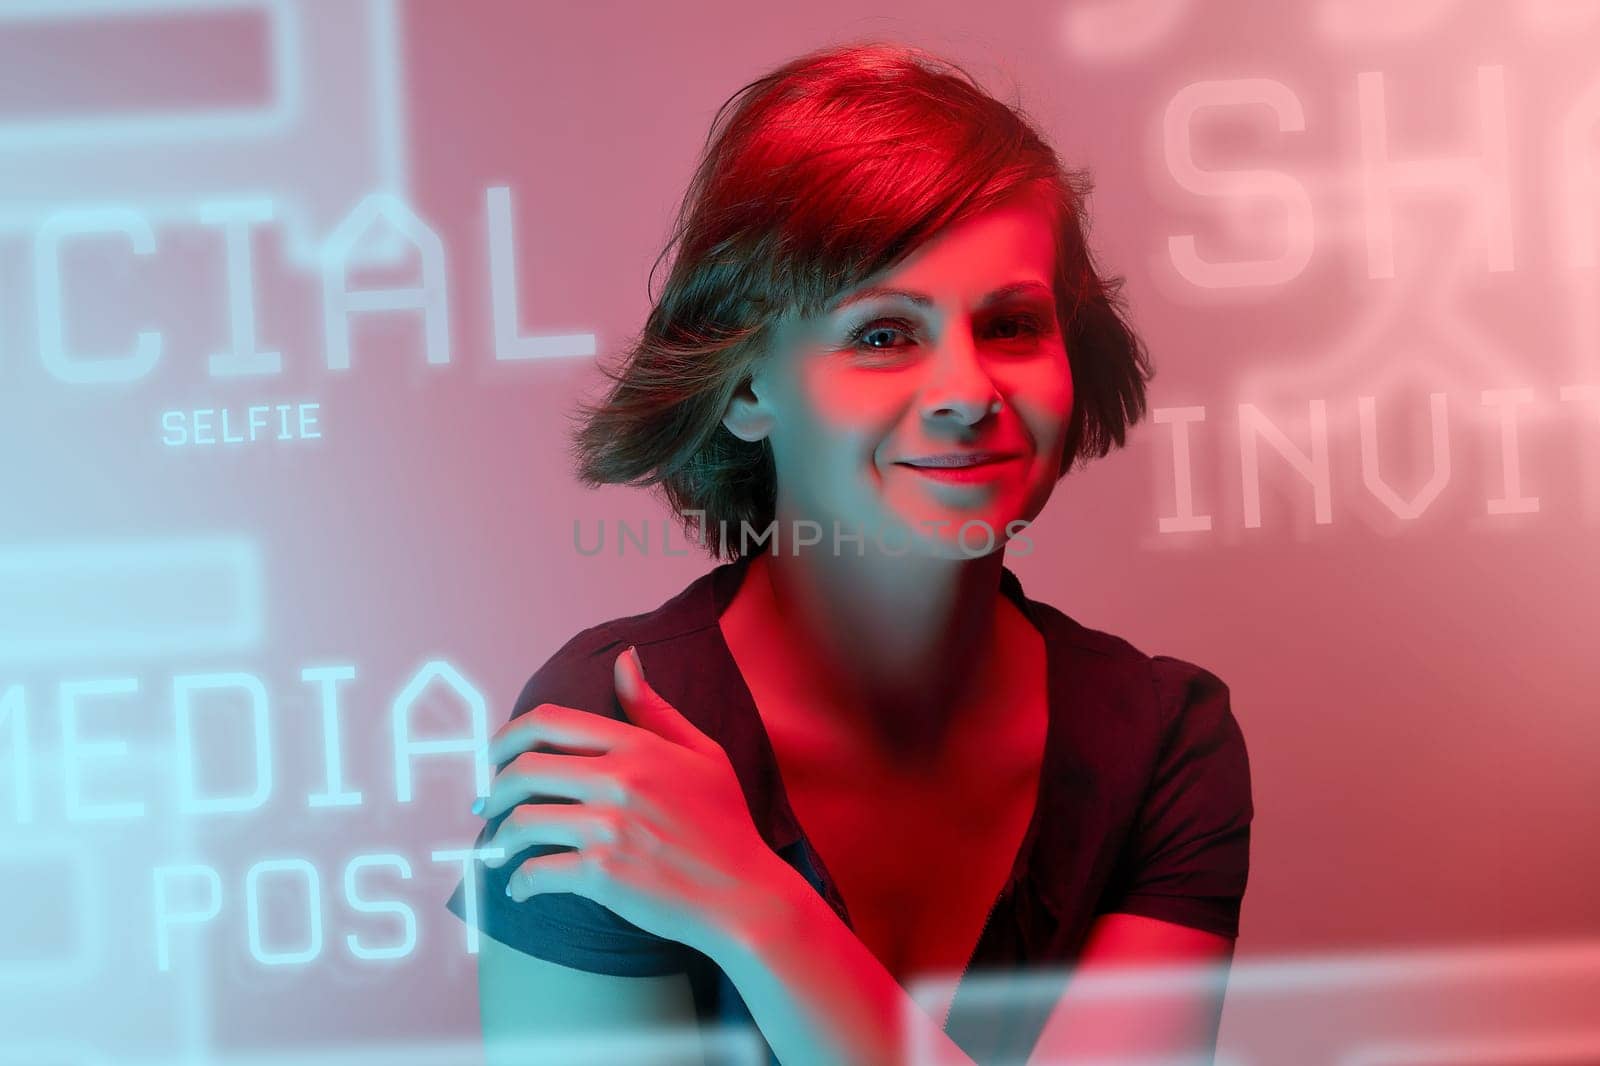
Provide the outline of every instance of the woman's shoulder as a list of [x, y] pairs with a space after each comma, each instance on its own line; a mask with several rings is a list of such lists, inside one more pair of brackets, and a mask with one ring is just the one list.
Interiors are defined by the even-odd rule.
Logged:
[[[1235, 715], [1230, 687], [1216, 672], [1196, 662], [1170, 654], [1147, 653], [1125, 638], [1070, 622], [1074, 635], [1060, 644], [1075, 667], [1094, 680], [1081, 683], [1093, 708], [1089, 714], [1067, 716], [1077, 735], [1093, 737], [1086, 749], [1100, 756], [1099, 778], [1132, 814], [1136, 842], [1149, 879], [1200, 884], [1196, 862], [1225, 883], [1215, 894], [1228, 905], [1204, 927], [1233, 936], [1237, 921], [1237, 901], [1248, 864], [1248, 835], [1254, 812], [1250, 761], [1243, 731]], [[1167, 913], [1145, 908], [1135, 912], [1170, 918]]]
[[1232, 708], [1232, 695], [1228, 684], [1214, 671], [1194, 661], [1169, 654], [1147, 652], [1126, 637], [1084, 625], [1056, 607], [1035, 601], [1050, 628], [1049, 646], [1065, 676], [1072, 677], [1076, 691], [1099, 704], [1103, 724], [1121, 724], [1143, 735], [1155, 748], [1168, 750], [1181, 745], [1225, 743], [1242, 747], [1243, 738]]
[[544, 702], [558, 703], [615, 715], [620, 710], [613, 701], [613, 662], [630, 645], [637, 646], [653, 685], [667, 673], [675, 674], [704, 669], [715, 648], [705, 639], [707, 627], [715, 625], [715, 613], [708, 613], [709, 593], [707, 586], [711, 573], [696, 579], [649, 610], [595, 622], [574, 633], [533, 671], [516, 702], [513, 716]]
[[1125, 667], [1141, 670], [1171, 678], [1210, 672], [1195, 663], [1166, 654], [1148, 653], [1129, 639], [1118, 634], [1086, 625], [1059, 607], [1046, 601], [1029, 599], [1030, 609], [1048, 626], [1052, 645], [1073, 648]]
[[1128, 703], [1143, 706], [1144, 748], [1156, 781], [1187, 768], [1205, 767], [1205, 774], [1192, 784], [1229, 793], [1244, 791], [1239, 802], [1249, 807], [1249, 762], [1243, 731], [1234, 712], [1231, 688], [1216, 672], [1196, 662], [1170, 654], [1145, 652], [1123, 638], [1096, 631], [1102, 647], [1115, 650], [1131, 688]]

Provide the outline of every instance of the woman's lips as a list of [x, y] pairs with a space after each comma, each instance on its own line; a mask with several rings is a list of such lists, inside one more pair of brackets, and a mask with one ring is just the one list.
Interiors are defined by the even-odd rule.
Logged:
[[985, 481], [1001, 477], [1011, 472], [1020, 460], [1020, 456], [995, 457], [981, 462], [956, 465], [923, 465], [916, 463], [901, 463], [897, 464], [925, 477], [943, 482], [966, 483]]

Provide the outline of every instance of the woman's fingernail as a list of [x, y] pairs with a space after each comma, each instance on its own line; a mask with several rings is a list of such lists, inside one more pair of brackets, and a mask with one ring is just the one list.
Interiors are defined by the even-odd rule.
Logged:
[[481, 815], [485, 807], [485, 799], [480, 797], [473, 802], [471, 810], [474, 815]]
[[[637, 694], [638, 689], [637, 676], [637, 659], [630, 644], [618, 657], [616, 661], [617, 668], [614, 673], [617, 689], [622, 696], [628, 699], [633, 699]], [[623, 665], [623, 660], [629, 660], [634, 664], [631, 669], [628, 665]]]
[[508, 880], [506, 884], [505, 891], [506, 896], [514, 898], [514, 895], [512, 889], [512, 883]]

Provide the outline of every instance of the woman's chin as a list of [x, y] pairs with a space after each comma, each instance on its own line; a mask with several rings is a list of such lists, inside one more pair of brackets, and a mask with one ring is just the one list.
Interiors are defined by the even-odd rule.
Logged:
[[919, 554], [951, 559], [973, 559], [1003, 551], [1007, 541], [1025, 521], [1009, 512], [989, 514], [968, 514], [922, 518], [885, 533], [882, 541], [890, 554], [904, 554], [899, 548], [906, 546]]

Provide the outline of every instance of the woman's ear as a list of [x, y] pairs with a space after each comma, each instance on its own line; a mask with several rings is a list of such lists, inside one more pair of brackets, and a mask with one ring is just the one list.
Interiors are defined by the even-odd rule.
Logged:
[[775, 421], [773, 413], [761, 394], [765, 391], [765, 383], [758, 380], [759, 372], [743, 380], [730, 400], [722, 421], [728, 430], [740, 439], [749, 442], [759, 441], [769, 436]]

